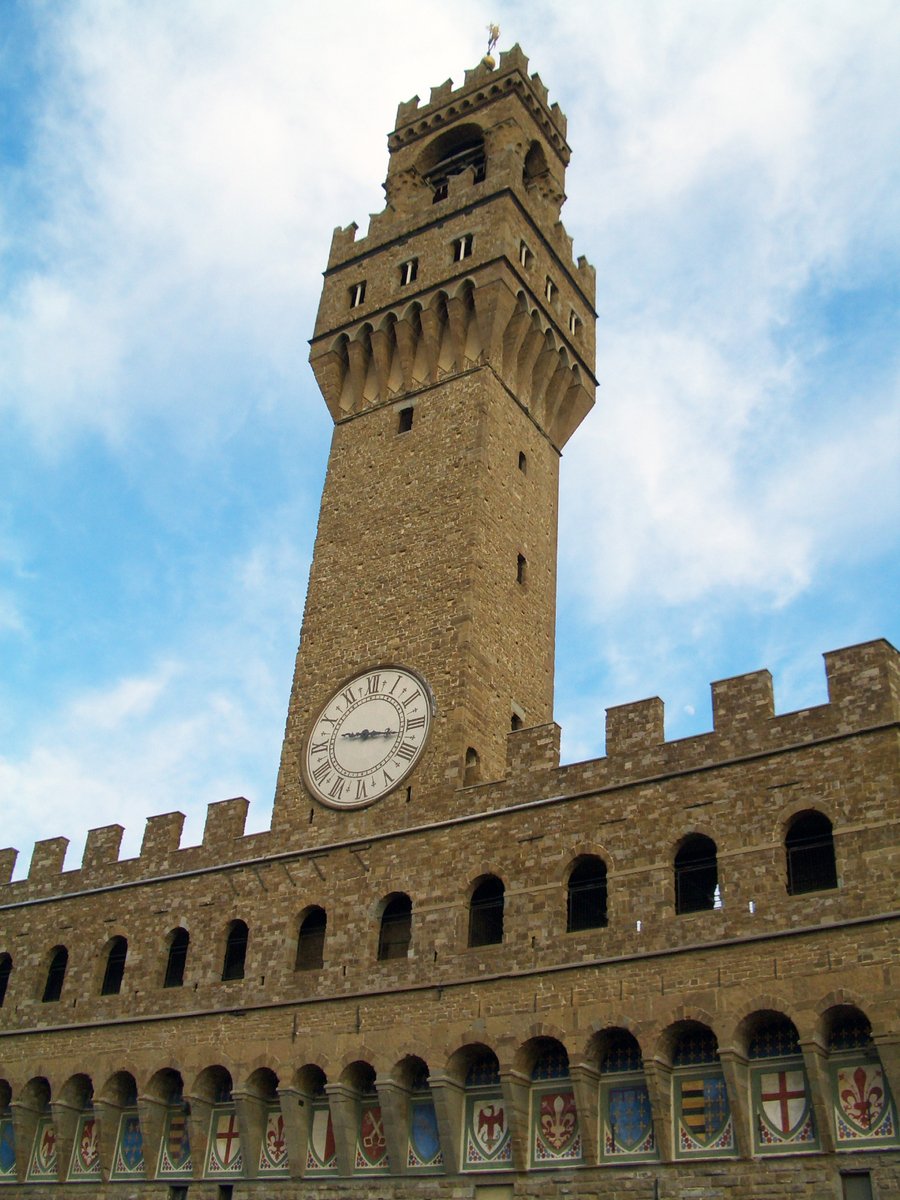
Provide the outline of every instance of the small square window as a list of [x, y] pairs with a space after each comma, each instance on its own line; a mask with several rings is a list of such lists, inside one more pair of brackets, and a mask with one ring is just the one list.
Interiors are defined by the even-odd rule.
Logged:
[[454, 261], [460, 262], [472, 255], [473, 249], [473, 235], [468, 233], [455, 240], [453, 244], [454, 252]]
[[353, 284], [349, 290], [350, 304], [350, 308], [358, 307], [364, 302], [366, 293], [366, 281], [364, 280]]
[[520, 241], [519, 256], [519, 260], [521, 265], [527, 269], [529, 269], [533, 263], [534, 255], [524, 240]]
[[399, 410], [397, 433], [404, 433], [411, 430], [413, 423], [414, 408], [410, 405]]
[[545, 296], [547, 300], [554, 304], [558, 293], [558, 287], [548, 275], [545, 282]]
[[407, 286], [417, 279], [418, 259], [414, 258], [403, 263], [400, 268], [400, 280], [401, 286]]

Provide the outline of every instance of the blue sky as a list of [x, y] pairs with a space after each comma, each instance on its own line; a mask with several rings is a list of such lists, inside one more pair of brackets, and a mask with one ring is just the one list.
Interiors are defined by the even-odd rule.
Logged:
[[199, 840], [207, 802], [242, 794], [252, 800], [248, 829], [267, 828], [331, 425], [305, 359], [332, 228], [379, 211], [395, 105], [478, 62], [489, 16], [502, 26], [501, 49], [518, 40], [567, 115], [573, 155], [563, 219], [598, 273], [598, 404], [563, 456], [556, 712], [566, 761], [602, 754], [605, 706], [659, 694], [670, 738], [710, 729], [709, 681], [768, 666], [779, 712], [825, 702], [822, 652], [884, 635], [897, 644], [900, 249], [900, 10], [892, 0], [684, 0], [508, 4], [343, 3], [340, 23], [307, 1], [165, 0], [153, 4], [2, 1], [0, 9], [0, 783], [4, 843], [19, 847], [21, 876], [37, 837], [69, 836], [68, 866], [77, 866], [86, 829], [115, 821], [126, 826], [124, 853], [137, 852], [146, 815], [178, 809], [188, 814], [184, 844]]

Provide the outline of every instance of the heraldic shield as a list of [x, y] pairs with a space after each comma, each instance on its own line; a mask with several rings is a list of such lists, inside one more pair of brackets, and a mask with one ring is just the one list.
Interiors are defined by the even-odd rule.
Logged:
[[265, 1133], [261, 1144], [258, 1168], [260, 1173], [268, 1176], [289, 1174], [287, 1147], [284, 1119], [278, 1106], [274, 1106], [268, 1109]]
[[189, 1131], [188, 1119], [183, 1107], [179, 1105], [168, 1109], [164, 1134], [161, 1144], [158, 1171], [159, 1176], [182, 1178], [191, 1177], [193, 1168]]
[[337, 1167], [336, 1148], [330, 1109], [327, 1103], [314, 1106], [312, 1112], [308, 1140], [306, 1163], [306, 1172], [335, 1172]]
[[240, 1135], [236, 1114], [232, 1109], [214, 1109], [210, 1118], [209, 1145], [206, 1174], [210, 1176], [235, 1175], [243, 1171], [243, 1160]]
[[869, 1062], [851, 1064], [838, 1068], [834, 1077], [836, 1134], [838, 1143], [847, 1144], [898, 1142], [898, 1136], [896, 1111], [881, 1065]]
[[532, 1158], [535, 1166], [561, 1161], [581, 1161], [582, 1151], [574, 1093], [571, 1088], [558, 1088], [536, 1093], [533, 1097], [533, 1135]]
[[678, 1079], [677, 1085], [678, 1133], [678, 1156], [687, 1156], [697, 1154], [732, 1153], [735, 1147], [733, 1126], [725, 1081], [721, 1074], [709, 1074], [705, 1076]]
[[126, 1179], [143, 1175], [144, 1165], [142, 1132], [137, 1112], [125, 1112], [120, 1119], [116, 1147], [111, 1175], [112, 1179]]
[[463, 1170], [505, 1169], [511, 1161], [511, 1142], [504, 1101], [500, 1093], [467, 1098], [467, 1118]]
[[814, 1149], [817, 1139], [805, 1074], [802, 1068], [784, 1069], [761, 1072], [759, 1076], [759, 1098], [757, 1111], [758, 1147], [761, 1152], [784, 1149], [789, 1145], [795, 1149]]
[[655, 1157], [655, 1144], [649, 1095], [646, 1085], [643, 1081], [609, 1087], [607, 1091], [604, 1117], [603, 1156], [649, 1157]]
[[93, 1115], [86, 1114], [79, 1117], [68, 1172], [68, 1180], [100, 1179], [99, 1141], [99, 1128]]
[[57, 1171], [56, 1136], [51, 1116], [43, 1116], [38, 1121], [31, 1156], [27, 1173], [27, 1181], [56, 1181]]
[[360, 1119], [355, 1159], [355, 1169], [359, 1171], [376, 1171], [383, 1174], [389, 1170], [389, 1165], [381, 1107], [377, 1104], [362, 1104], [360, 1110]]
[[407, 1167], [411, 1170], [422, 1170], [439, 1167], [444, 1163], [440, 1145], [436, 1113], [433, 1101], [429, 1099], [412, 1100], [410, 1107], [410, 1122], [407, 1161]]
[[1, 1118], [0, 1123], [0, 1179], [15, 1176], [16, 1160], [14, 1126], [11, 1118]]

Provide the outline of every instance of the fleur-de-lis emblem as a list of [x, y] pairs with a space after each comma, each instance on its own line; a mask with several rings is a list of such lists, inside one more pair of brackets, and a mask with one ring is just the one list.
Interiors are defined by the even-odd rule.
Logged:
[[541, 1132], [545, 1140], [557, 1150], [561, 1149], [570, 1139], [575, 1129], [576, 1113], [570, 1096], [556, 1095], [545, 1097], [542, 1105], [541, 1120]]
[[[863, 1129], [869, 1130], [880, 1115], [884, 1105], [884, 1090], [881, 1084], [881, 1073], [877, 1070], [870, 1072], [863, 1066], [858, 1066], [851, 1076], [852, 1087], [843, 1087], [840, 1092], [841, 1105], [848, 1117]], [[842, 1071], [841, 1076], [843, 1082], [847, 1078]]]
[[280, 1114], [270, 1122], [266, 1137], [268, 1148], [270, 1153], [273, 1158], [280, 1158], [284, 1152], [285, 1148], [284, 1125], [283, 1117]]

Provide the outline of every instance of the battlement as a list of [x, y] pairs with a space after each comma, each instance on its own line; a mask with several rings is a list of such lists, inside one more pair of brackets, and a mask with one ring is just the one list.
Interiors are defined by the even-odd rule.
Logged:
[[[428, 103], [420, 107], [420, 98], [416, 96], [398, 106], [395, 129], [391, 135], [392, 147], [443, 123], [448, 116], [453, 117], [476, 106], [494, 96], [505, 86], [521, 87], [526, 102], [539, 118], [548, 139], [566, 163], [570, 153], [566, 142], [567, 120], [557, 102], [550, 105], [548, 91], [537, 73], [528, 76], [529, 59], [516, 43], [511, 49], [500, 53], [499, 65], [493, 69], [483, 62], [465, 72], [463, 84], [454, 90], [451, 78], [431, 89]], [[458, 111], [449, 114], [444, 110], [454, 105]]]
[[[508, 735], [507, 777], [466, 790], [474, 809], [481, 811], [597, 788], [621, 787], [671, 772], [707, 771], [737, 760], [781, 753], [896, 723], [900, 718], [900, 655], [888, 641], [879, 640], [824, 654], [829, 703], [776, 716], [771, 674], [762, 670], [712, 683], [713, 731], [682, 739], [665, 741], [663, 701], [657, 697], [611, 707], [606, 712], [606, 757], [560, 767], [560, 729], [555, 723], [522, 729]], [[15, 849], [0, 850], [0, 904], [131, 882], [182, 871], [207, 870], [288, 850], [315, 850], [315, 844], [288, 847], [269, 832], [244, 834], [249, 802], [242, 796], [210, 804], [200, 846], [180, 847], [185, 814], [175, 812], [148, 817], [139, 857], [119, 860], [123, 829], [119, 824], [90, 830], [79, 870], [62, 871], [68, 838], [48, 838], [35, 843], [27, 879], [10, 883], [17, 856]]]

